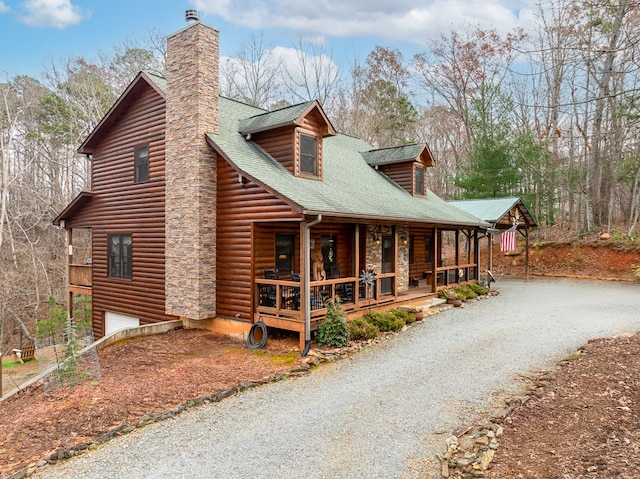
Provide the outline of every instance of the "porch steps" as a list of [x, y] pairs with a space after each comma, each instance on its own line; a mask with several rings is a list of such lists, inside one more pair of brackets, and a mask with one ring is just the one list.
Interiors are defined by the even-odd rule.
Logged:
[[426, 314], [431, 314], [436, 312], [439, 310], [448, 306], [445, 299], [437, 298], [433, 298], [429, 299], [415, 302], [408, 306], [401, 307], [400, 309], [413, 310], [423, 311]]
[[422, 308], [424, 310], [437, 307], [447, 302], [445, 301], [447, 300], [440, 298], [433, 298], [428, 300], [423, 303]]

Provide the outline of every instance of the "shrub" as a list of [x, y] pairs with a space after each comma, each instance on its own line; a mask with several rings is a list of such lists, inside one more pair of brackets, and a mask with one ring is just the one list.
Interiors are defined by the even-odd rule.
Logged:
[[411, 324], [415, 322], [416, 318], [415, 314], [413, 314], [405, 310], [396, 309], [396, 310], [389, 311], [398, 318], [399, 318], [403, 320], [405, 324]]
[[51, 338], [55, 338], [59, 333], [63, 331], [67, 324], [67, 313], [65, 309], [56, 302], [56, 298], [54, 296], [50, 295], [48, 299], [48, 317], [46, 320], [36, 321], [36, 336], [40, 339]]
[[442, 289], [438, 291], [438, 297], [442, 299], [448, 300], [449, 299], [459, 299], [457, 293], [451, 288], [445, 288], [447, 289]]
[[489, 290], [489, 289], [479, 284], [475, 283], [470, 283], [468, 286], [478, 295], [484, 295], [488, 294]]
[[339, 298], [334, 300], [330, 300], [327, 304], [327, 312], [324, 320], [318, 326], [315, 336], [316, 341], [319, 346], [342, 347], [348, 345], [349, 333], [347, 327], [347, 323], [345, 319], [345, 314], [340, 304]]
[[349, 338], [356, 341], [373, 339], [378, 336], [380, 332], [379, 328], [365, 317], [358, 317], [348, 322]]
[[381, 332], [400, 331], [406, 324], [404, 320], [391, 312], [384, 313], [374, 312], [369, 312], [365, 317], [375, 325], [378, 327]]
[[459, 299], [464, 300], [469, 299], [473, 299], [477, 297], [477, 294], [472, 290], [468, 284], [464, 284], [466, 285], [462, 285], [455, 288], [455, 291]]

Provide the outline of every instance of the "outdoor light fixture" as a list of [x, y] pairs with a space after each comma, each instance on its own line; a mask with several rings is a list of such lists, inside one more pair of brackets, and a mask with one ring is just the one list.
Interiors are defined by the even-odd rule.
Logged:
[[380, 238], [381, 234], [381, 227], [382, 226], [378, 225], [374, 227], [373, 232], [373, 244], [377, 246], [380, 244], [381, 240]]

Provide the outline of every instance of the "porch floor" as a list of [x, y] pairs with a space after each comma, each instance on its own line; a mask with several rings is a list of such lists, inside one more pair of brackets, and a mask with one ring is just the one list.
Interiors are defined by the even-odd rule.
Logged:
[[416, 299], [420, 299], [431, 296], [435, 296], [435, 293], [432, 293], [432, 289], [431, 286], [426, 286], [422, 287], [414, 287], [402, 292], [398, 293], [398, 301], [404, 301]]

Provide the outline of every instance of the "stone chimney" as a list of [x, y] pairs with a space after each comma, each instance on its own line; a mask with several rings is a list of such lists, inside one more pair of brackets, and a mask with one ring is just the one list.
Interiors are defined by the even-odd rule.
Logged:
[[187, 11], [188, 26], [167, 38], [166, 144], [166, 194], [165, 265], [166, 313], [186, 319], [203, 319], [215, 317], [216, 309], [216, 155], [206, 141], [204, 133], [218, 133], [219, 61], [219, 32], [200, 22], [193, 11]]

